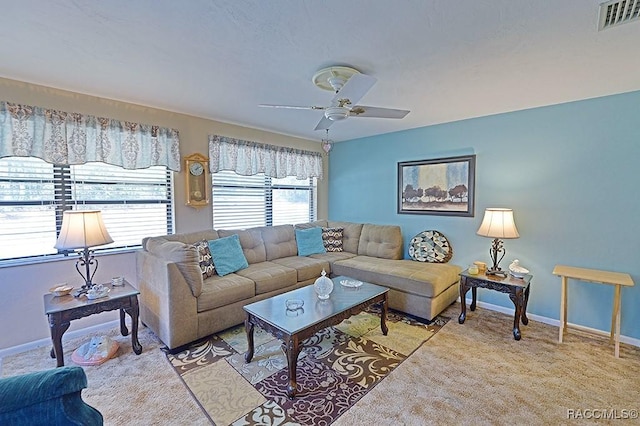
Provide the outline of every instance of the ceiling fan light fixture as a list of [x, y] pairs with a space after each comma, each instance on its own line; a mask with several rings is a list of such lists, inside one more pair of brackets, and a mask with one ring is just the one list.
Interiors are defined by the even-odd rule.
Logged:
[[328, 107], [325, 111], [325, 117], [333, 121], [338, 121], [346, 119], [349, 115], [349, 108], [343, 107]]

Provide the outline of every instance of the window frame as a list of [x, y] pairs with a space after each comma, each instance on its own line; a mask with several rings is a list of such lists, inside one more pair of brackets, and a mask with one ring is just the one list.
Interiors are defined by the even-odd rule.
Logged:
[[[212, 202], [212, 208], [213, 218], [212, 225], [213, 229], [227, 229], [224, 225], [220, 226], [216, 226], [216, 189], [232, 190], [234, 189], [244, 189], [255, 190], [256, 194], [260, 191], [264, 191], [263, 202], [264, 224], [259, 225], [251, 224], [232, 227], [236, 229], [245, 229], [257, 226], [274, 226], [274, 191], [283, 190], [304, 191], [308, 193], [308, 200], [307, 214], [309, 222], [315, 221], [317, 217], [317, 178], [300, 179], [305, 184], [297, 184], [278, 182], [279, 179], [270, 177], [263, 174], [244, 176], [232, 171], [223, 171], [211, 174]], [[227, 176], [236, 175], [232, 177], [238, 182], [228, 183], [231, 179], [225, 177], [224, 183], [216, 183], [216, 175], [223, 173]], [[262, 184], [259, 185], [254, 182], [258, 178], [262, 178]], [[247, 178], [243, 183], [242, 178]]]
[[[123, 174], [112, 179], [76, 179], [73, 167], [80, 167], [85, 165], [52, 164], [39, 160], [51, 166], [51, 178], [46, 180], [45, 173], [40, 179], [29, 176], [19, 179], [11, 179], [10, 175], [4, 182], [19, 182], [39, 181], [45, 184], [53, 184], [52, 194], [43, 192], [44, 197], [39, 200], [16, 201], [15, 199], [4, 200], [0, 199], [0, 206], [52, 206], [55, 213], [55, 235], [57, 239], [61, 230], [64, 211], [73, 209], [82, 210], [84, 206], [90, 206], [97, 209], [101, 206], [127, 205], [136, 206], [155, 205], [165, 205], [165, 212], [166, 234], [172, 234], [175, 229], [175, 201], [174, 178], [173, 172], [167, 166], [151, 166], [155, 168], [164, 168], [164, 179], [149, 183], [152, 187], [157, 186], [166, 192], [166, 198], [154, 199], [130, 199], [124, 198], [112, 200], [106, 199], [93, 199], [79, 200], [74, 195], [77, 191], [76, 185], [86, 184], [123, 185], [135, 185], [135, 179], [127, 180], [129, 174], [136, 171], [117, 166], [99, 162], [86, 163], [86, 165], [99, 164], [123, 169]], [[4, 266], [37, 263], [60, 260], [76, 254], [75, 250], [57, 250], [52, 253], [43, 253], [7, 258], [0, 258], [0, 267]], [[141, 247], [141, 243], [135, 244], [124, 242], [118, 246], [116, 241], [108, 246], [92, 249], [96, 254], [121, 253], [136, 250]], [[14, 160], [34, 157], [5, 157]], [[49, 229], [48, 223], [43, 229]]]

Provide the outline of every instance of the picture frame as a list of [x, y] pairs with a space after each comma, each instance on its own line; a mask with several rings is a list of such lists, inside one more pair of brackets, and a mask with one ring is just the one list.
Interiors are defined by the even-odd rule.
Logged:
[[402, 162], [398, 163], [398, 198], [397, 213], [402, 214], [420, 214], [473, 217], [475, 201], [475, 155]]

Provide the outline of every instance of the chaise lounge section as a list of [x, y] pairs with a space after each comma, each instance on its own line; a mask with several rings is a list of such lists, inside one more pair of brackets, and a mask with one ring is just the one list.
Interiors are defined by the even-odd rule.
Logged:
[[[237, 230], [210, 230], [199, 232], [145, 238], [137, 255], [137, 276], [141, 302], [141, 319], [171, 350], [243, 322], [245, 317], [244, 305], [314, 283], [324, 269], [331, 276], [343, 275], [389, 287], [389, 307], [430, 320], [457, 299], [460, 267], [452, 264], [419, 262], [403, 259], [403, 240], [400, 227], [396, 226], [330, 221], [323, 220], [299, 225], [284, 225]], [[237, 236], [247, 266], [223, 276], [216, 274], [209, 276], [201, 269], [197, 243], [226, 239]], [[341, 237], [341, 251], [324, 251], [300, 257], [296, 234], [312, 228], [336, 231]]]

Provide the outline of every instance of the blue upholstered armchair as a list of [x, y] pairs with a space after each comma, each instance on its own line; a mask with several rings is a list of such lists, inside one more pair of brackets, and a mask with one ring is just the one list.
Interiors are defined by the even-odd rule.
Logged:
[[103, 425], [103, 417], [96, 409], [86, 404], [81, 398], [81, 390], [87, 387], [87, 379], [83, 369], [75, 366], [71, 366], [0, 379], [0, 425]]

